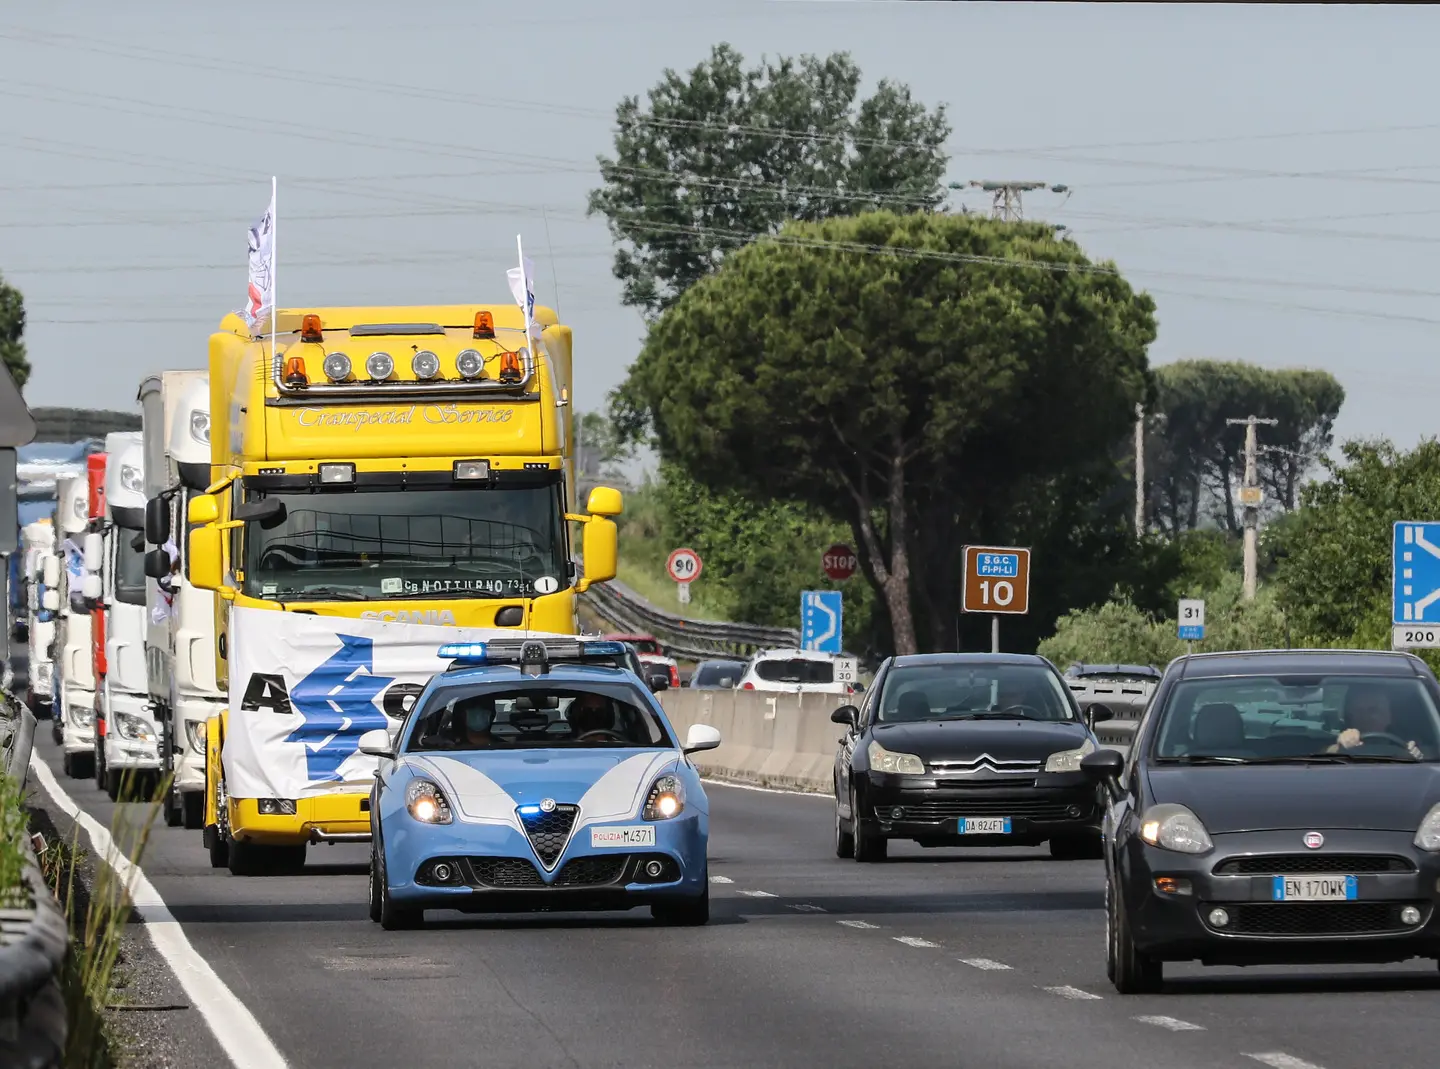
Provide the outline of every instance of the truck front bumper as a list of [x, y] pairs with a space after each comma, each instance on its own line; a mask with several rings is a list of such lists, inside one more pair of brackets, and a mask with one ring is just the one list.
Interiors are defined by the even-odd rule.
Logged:
[[[367, 842], [371, 841], [370, 796], [367, 787], [366, 791], [338, 792], [298, 799], [230, 799], [230, 829], [233, 837], [242, 841], [268, 845], [296, 845], [312, 843]], [[293, 813], [279, 811], [292, 807]]]

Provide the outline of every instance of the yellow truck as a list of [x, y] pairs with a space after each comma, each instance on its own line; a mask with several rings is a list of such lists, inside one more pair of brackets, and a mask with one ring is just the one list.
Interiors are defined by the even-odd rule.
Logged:
[[[214, 865], [241, 875], [293, 871], [303, 867], [308, 843], [369, 841], [368, 801], [375, 760], [358, 753], [358, 737], [369, 729], [396, 726], [428, 677], [443, 668], [438, 646], [458, 638], [578, 633], [577, 594], [615, 575], [620, 492], [604, 486], [591, 490], [585, 514], [574, 514], [570, 399], [572, 334], [547, 307], [534, 308], [543, 344], [531, 353], [521, 309], [513, 304], [410, 307], [345, 307], [278, 310], [255, 325], [228, 315], [209, 341], [212, 483], [189, 501], [186, 570], [194, 586], [217, 591], [217, 676], [228, 698], [223, 712], [206, 722], [205, 842]], [[580, 561], [571, 554], [571, 531], [579, 531]]]

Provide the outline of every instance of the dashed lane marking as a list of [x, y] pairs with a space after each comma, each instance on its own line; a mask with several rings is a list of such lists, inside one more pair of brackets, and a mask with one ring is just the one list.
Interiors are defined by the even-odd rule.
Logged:
[[1149, 1024], [1175, 1031], [1192, 1031], [1205, 1030], [1202, 1026], [1168, 1016], [1158, 1015], [1140, 1015], [1133, 1019], [1139, 1022]]
[[757, 898], [774, 898], [779, 896], [772, 893], [761, 890], [741, 890], [739, 893], [745, 896]]
[[805, 903], [789, 904], [788, 908], [803, 912], [818, 913], [823, 913], [828, 912], [821, 906]]
[[1067, 999], [1076, 1000], [1101, 1000], [1102, 996], [1068, 985], [1043, 987], [1043, 990]]
[[879, 928], [879, 926], [862, 920], [839, 920], [838, 924], [854, 929], [859, 929], [874, 930]]
[[1275, 1069], [1322, 1069], [1320, 1067], [1296, 1057], [1282, 1052], [1269, 1052], [1265, 1053], [1246, 1053], [1245, 1056]]
[[939, 944], [918, 937], [908, 936], [891, 937], [905, 945], [917, 948], [938, 948]]
[[713, 884], [725, 885], [734, 883], [732, 879], [728, 877], [717, 875], [713, 875], [709, 877], [709, 882]]
[[983, 958], [960, 958], [961, 962], [975, 968], [988, 971], [1011, 970], [1011, 966], [991, 959]]

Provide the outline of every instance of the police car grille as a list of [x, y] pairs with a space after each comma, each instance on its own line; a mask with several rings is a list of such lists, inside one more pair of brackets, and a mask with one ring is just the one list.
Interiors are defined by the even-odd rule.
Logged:
[[[1219, 903], [1229, 913], [1230, 921], [1226, 928], [1212, 930], [1231, 935], [1296, 938], [1357, 935], [1373, 935], [1413, 931], [1420, 926], [1404, 925], [1399, 913], [1406, 904], [1417, 905], [1424, 919], [1429, 912], [1426, 903], [1376, 902], [1280, 903], [1225, 903]], [[1205, 916], [1217, 903], [1200, 903], [1201, 917]]]
[[527, 888], [543, 886], [543, 881], [533, 862], [526, 858], [472, 857], [469, 862], [479, 884], [497, 888]]
[[578, 814], [578, 807], [573, 805], [558, 805], [553, 812], [522, 816], [522, 824], [537, 855], [547, 868], [554, 865], [565, 847]]
[[1213, 870], [1216, 875], [1262, 875], [1353, 874], [1415, 871], [1415, 865], [1406, 858], [1396, 856], [1344, 853], [1310, 853], [1306, 854], [1277, 854], [1230, 858], [1218, 864]]
[[620, 877], [628, 860], [628, 855], [574, 858], [565, 864], [555, 879], [553, 886], [562, 887], [596, 886], [612, 883]]

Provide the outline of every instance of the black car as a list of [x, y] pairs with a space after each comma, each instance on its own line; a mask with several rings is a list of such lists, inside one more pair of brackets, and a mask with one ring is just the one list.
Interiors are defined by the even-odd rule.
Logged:
[[747, 663], [743, 661], [713, 659], [700, 662], [691, 674], [688, 685], [690, 689], [733, 689], [739, 684], [747, 669]]
[[1047, 842], [1055, 858], [1099, 857], [1103, 794], [1080, 770], [1080, 760], [1098, 747], [1090, 725], [1110, 717], [1110, 711], [1096, 705], [1083, 715], [1054, 665], [1039, 656], [987, 654], [936, 654], [892, 657], [881, 666], [860, 707], [842, 706], [831, 717], [848, 728], [835, 759], [836, 854], [862, 861], [884, 860], [890, 839], [914, 840], [922, 846], [1032, 846]]
[[1314, 964], [1395, 961], [1440, 955], [1440, 923], [1435, 907], [1440, 882], [1440, 687], [1426, 665], [1413, 655], [1387, 652], [1279, 651], [1190, 655], [1171, 663], [1141, 724], [1129, 757], [1104, 749], [1083, 758], [1081, 766], [1112, 797], [1106, 818], [1107, 972], [1120, 993], [1155, 991], [1162, 984], [1164, 962], [1197, 960], [1204, 964]]

